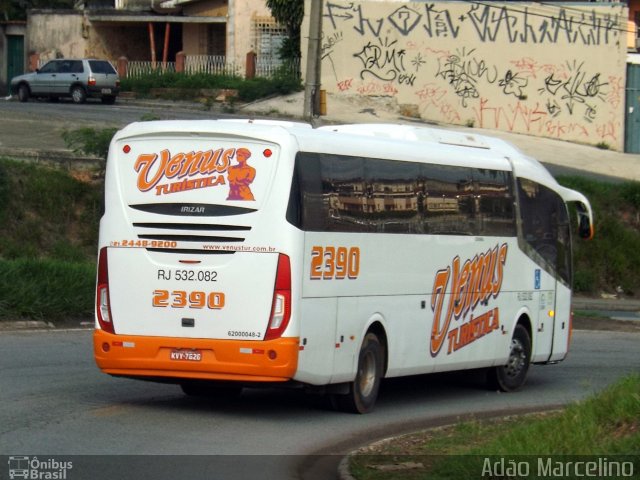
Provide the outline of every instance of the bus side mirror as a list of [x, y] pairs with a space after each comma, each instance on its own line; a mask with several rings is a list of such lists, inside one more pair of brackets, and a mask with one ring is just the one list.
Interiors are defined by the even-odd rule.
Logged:
[[578, 203], [577, 205], [578, 221], [578, 234], [580, 238], [588, 240], [593, 238], [594, 234], [594, 230], [592, 222], [589, 214], [586, 208], [582, 204]]

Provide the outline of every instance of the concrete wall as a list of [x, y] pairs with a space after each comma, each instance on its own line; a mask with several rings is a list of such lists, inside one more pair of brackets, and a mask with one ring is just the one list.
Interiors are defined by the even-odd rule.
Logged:
[[226, 16], [228, 12], [228, 0], [208, 0], [190, 4], [184, 4], [184, 15], [195, 16], [211, 16], [215, 17], [220, 16]]
[[637, 51], [639, 49], [636, 47], [637, 31], [638, 27], [635, 22], [636, 15], [640, 12], [640, 0], [629, 0], [628, 3], [629, 12], [628, 29], [628, 49], [633, 51]]
[[39, 53], [42, 60], [48, 60], [60, 55], [67, 58], [83, 58], [89, 54], [89, 47], [88, 43], [89, 31], [88, 24], [81, 11], [38, 10], [29, 12], [27, 23], [27, 50]]
[[227, 35], [228, 33], [227, 56], [234, 59], [235, 64], [241, 66], [243, 73], [247, 53], [255, 49], [252, 27], [253, 21], [256, 17], [271, 17], [271, 12], [266, 5], [264, 0], [259, 1], [253, 0], [231, 0], [233, 3], [233, 15], [228, 26]]
[[[144, 61], [150, 58], [149, 34], [146, 23], [129, 25], [118, 25], [110, 26], [95, 24], [91, 24], [87, 52], [87, 56], [105, 59], [115, 62], [119, 57], [124, 56], [133, 61]], [[157, 42], [162, 42], [162, 39], [156, 39]]]
[[[449, 1], [439, 2], [397, 2], [324, 0], [323, 12], [322, 87], [332, 94], [393, 97], [406, 112], [415, 112], [424, 120], [502, 130], [594, 144], [603, 142], [621, 151], [624, 140], [624, 110], [627, 9], [624, 4], [567, 4], [555, 5], [519, 2], [470, 3]], [[304, 18], [302, 53], [306, 55], [309, 20]], [[306, 0], [305, 12], [309, 12], [310, 2]]]

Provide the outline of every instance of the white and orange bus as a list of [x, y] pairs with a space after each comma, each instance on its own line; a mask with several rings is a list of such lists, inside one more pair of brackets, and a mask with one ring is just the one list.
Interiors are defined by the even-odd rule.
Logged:
[[338, 409], [363, 413], [373, 408], [382, 378], [484, 367], [493, 386], [507, 392], [523, 385], [530, 363], [553, 363], [566, 358], [571, 334], [571, 241], [568, 203], [575, 203], [579, 237], [592, 237], [592, 209], [583, 194], [561, 187], [540, 164], [496, 138], [429, 128], [392, 125], [349, 125], [318, 128], [296, 123], [211, 120], [143, 122], [130, 125], [117, 133], [112, 141], [106, 168], [105, 212], [100, 225], [94, 352], [98, 367], [110, 375], [178, 383], [188, 395], [228, 395], [247, 385], [297, 385], [327, 392]]

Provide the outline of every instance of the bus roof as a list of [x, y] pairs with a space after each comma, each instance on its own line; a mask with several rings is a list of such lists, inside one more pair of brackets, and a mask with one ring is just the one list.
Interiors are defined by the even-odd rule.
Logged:
[[523, 154], [514, 146], [498, 138], [476, 134], [422, 126], [387, 124], [354, 124], [327, 126], [313, 129], [309, 124], [295, 121], [240, 119], [228, 120], [187, 120], [138, 122], [129, 125], [116, 134], [113, 141], [124, 140], [128, 138], [169, 135], [225, 135], [287, 145], [303, 151], [383, 158], [417, 162], [424, 162], [498, 170], [513, 171], [516, 176], [530, 179], [552, 188], [567, 202], [577, 202], [592, 226], [593, 219], [591, 207], [586, 197], [579, 192], [560, 186], [546, 168], [536, 160]]
[[501, 170], [512, 170], [518, 177], [525, 177], [553, 188], [567, 201], [579, 201], [588, 205], [585, 197], [581, 194], [560, 186], [546, 168], [538, 161], [524, 154], [513, 145], [495, 137], [423, 126], [378, 123], [333, 125], [313, 128], [307, 123], [291, 121], [251, 119], [223, 119], [219, 120], [179, 120], [140, 122], [132, 123], [117, 133], [114, 139], [120, 140], [139, 136], [177, 134], [217, 134], [249, 137], [268, 142], [293, 142], [299, 150], [358, 156], [368, 156], [418, 162], [425, 162]]

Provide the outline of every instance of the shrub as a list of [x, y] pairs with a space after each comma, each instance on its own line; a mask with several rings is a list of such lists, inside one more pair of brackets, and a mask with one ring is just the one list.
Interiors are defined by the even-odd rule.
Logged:
[[96, 129], [88, 127], [63, 131], [62, 136], [66, 146], [75, 152], [91, 156], [95, 156], [106, 160], [108, 153], [110, 142], [118, 129], [116, 128], [108, 128]]
[[123, 79], [121, 84], [122, 90], [134, 92], [141, 95], [148, 95], [152, 88], [169, 88], [174, 89], [173, 95], [177, 98], [186, 99], [198, 98], [200, 89], [228, 89], [237, 90], [239, 99], [243, 101], [252, 101], [273, 95], [279, 95], [291, 93], [302, 89], [301, 81], [296, 75], [291, 73], [291, 68], [283, 65], [272, 78], [266, 78], [258, 77], [246, 80], [236, 75], [210, 75], [201, 73], [191, 74], [169, 72], [148, 74], [140, 77]]

